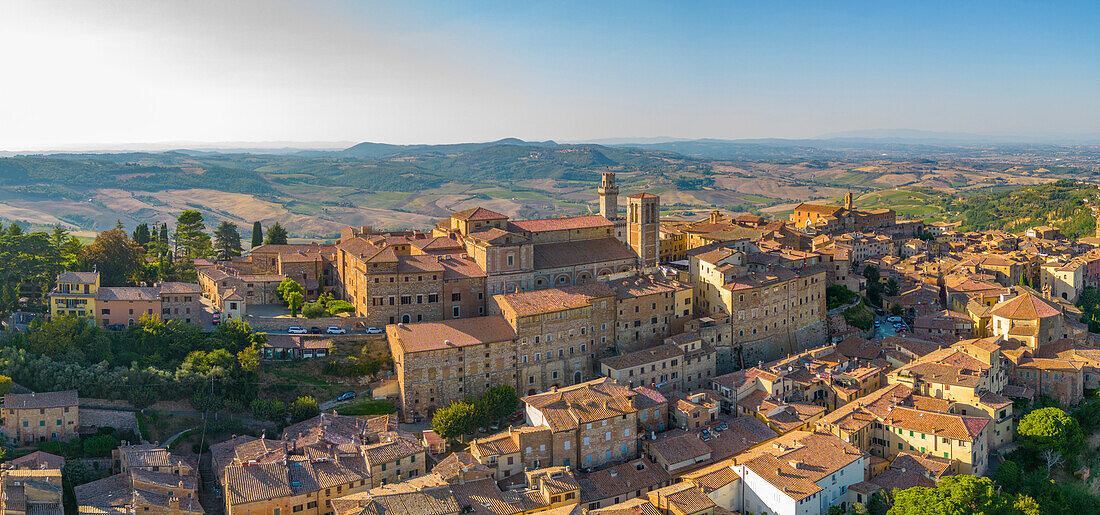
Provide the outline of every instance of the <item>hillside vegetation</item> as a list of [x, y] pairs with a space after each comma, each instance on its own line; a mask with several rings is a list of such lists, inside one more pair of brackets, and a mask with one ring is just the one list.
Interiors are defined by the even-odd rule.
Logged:
[[[1057, 154], [1060, 161], [1081, 166], [1026, 164], [1019, 160], [1050, 161], [1044, 150], [938, 150], [923, 159], [868, 153], [867, 149], [815, 148], [807, 142], [749, 142], [733, 144], [711, 141], [665, 146], [616, 146], [509, 140], [443, 145], [394, 145], [364, 142], [344, 150], [269, 154], [193, 151], [30, 155], [0, 158], [0, 221], [16, 223], [28, 230], [59, 225], [70, 230], [103, 231], [121, 222], [124, 227], [173, 221], [183, 210], [196, 210], [213, 223], [226, 221], [246, 227], [256, 221], [283, 224], [293, 237], [327, 238], [346, 226], [370, 225], [383, 229], [425, 228], [448, 213], [480, 205], [519, 219], [584, 214], [594, 210], [600, 171], [616, 171], [623, 195], [646, 191], [662, 195], [662, 214], [693, 217], [715, 208], [731, 213], [750, 212], [781, 216], [798, 202], [836, 199], [848, 191], [860, 192], [860, 207], [895, 207], [902, 216], [953, 220], [966, 206], [953, 200], [973, 190], [1000, 191], [1062, 179], [1092, 177], [1100, 165], [1100, 150]], [[704, 147], [744, 149], [746, 144], [765, 153], [703, 152]]]
[[979, 230], [1002, 229], [1017, 232], [1040, 225], [1051, 225], [1060, 228], [1067, 237], [1076, 238], [1095, 235], [1096, 221], [1089, 206], [1100, 198], [1100, 190], [1096, 185], [1079, 183], [1072, 181], [1059, 181], [1054, 183], [989, 194], [976, 195], [962, 200], [958, 205], [961, 219], [967, 229]]

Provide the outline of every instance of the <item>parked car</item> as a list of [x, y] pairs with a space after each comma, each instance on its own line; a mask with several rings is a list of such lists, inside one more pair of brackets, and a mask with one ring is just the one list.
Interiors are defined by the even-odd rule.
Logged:
[[510, 416], [509, 419], [512, 421], [516, 421], [520, 420], [524, 418], [524, 412], [520, 411], [518, 411]]
[[345, 328], [334, 326], [330, 326], [324, 331], [328, 334], [346, 334], [347, 332]]
[[307, 332], [305, 329], [299, 326], [292, 326], [287, 329], [288, 333], [293, 334], [306, 334]]
[[382, 329], [375, 327], [371, 326], [373, 327], [367, 327], [365, 331], [366, 334], [381, 334], [384, 332]]
[[877, 315], [881, 315], [880, 316], [885, 314], [884, 310], [880, 308], [875, 308], [874, 311]]
[[896, 316], [891, 316], [886, 319], [889, 322], [895, 323], [900, 322], [902, 321], [901, 317], [894, 315]]
[[352, 399], [356, 397], [356, 392], [352, 391], [347, 391], [338, 396], [336, 400], [340, 402]]
[[114, 331], [121, 331], [125, 329], [126, 328], [125, 324], [118, 323], [116, 324], [112, 324], [108, 326], [107, 325], [107, 329]]
[[321, 330], [319, 327], [315, 326], [310, 328], [309, 333], [312, 334], [321, 334]]
[[881, 322], [877, 320], [873, 322], [875, 327], [879, 327], [881, 326]]
[[212, 325], [218, 325], [220, 322], [220, 313], [216, 312], [212, 314]]

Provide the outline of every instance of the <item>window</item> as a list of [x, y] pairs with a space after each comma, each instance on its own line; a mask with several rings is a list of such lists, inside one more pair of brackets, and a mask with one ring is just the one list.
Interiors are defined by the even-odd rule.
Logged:
[[571, 442], [568, 440], [564, 441], [564, 442], [563, 446], [565, 450], [569, 450], [571, 447]]

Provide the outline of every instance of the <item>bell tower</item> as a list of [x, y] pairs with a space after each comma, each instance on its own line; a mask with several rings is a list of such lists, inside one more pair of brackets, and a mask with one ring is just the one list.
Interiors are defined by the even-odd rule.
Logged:
[[617, 199], [619, 191], [615, 178], [615, 172], [607, 171], [602, 173], [601, 183], [597, 190], [599, 197], [599, 214], [610, 220], [615, 220], [619, 218], [618, 211]]
[[844, 207], [848, 211], [854, 211], [854, 204], [853, 197], [852, 193], [849, 191], [845, 194]]
[[647, 193], [640, 193], [628, 197], [628, 212], [627, 223], [629, 244], [636, 254], [641, 268], [648, 268], [657, 266], [659, 259], [659, 196]]

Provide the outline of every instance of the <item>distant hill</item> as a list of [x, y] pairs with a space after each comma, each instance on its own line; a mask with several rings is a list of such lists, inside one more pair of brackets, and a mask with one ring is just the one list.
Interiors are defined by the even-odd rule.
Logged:
[[921, 188], [943, 192], [949, 197], [972, 191], [1004, 190], [1066, 178], [1090, 180], [1100, 176], [1100, 149], [1088, 147], [946, 147], [865, 141], [760, 139], [750, 140], [674, 140], [612, 144], [539, 142], [508, 138], [496, 141], [433, 145], [400, 145], [366, 142], [335, 150], [278, 148], [270, 153], [189, 149], [162, 152], [68, 153], [0, 157], [0, 222], [16, 221], [29, 228], [59, 224], [74, 229], [103, 230], [120, 221], [127, 227], [144, 222], [171, 222], [184, 208], [201, 210], [211, 227], [223, 219], [247, 228], [257, 219], [266, 225], [279, 221], [295, 236], [316, 237], [334, 234], [347, 225], [371, 225], [385, 229], [423, 228], [450, 212], [480, 205], [519, 218], [576, 215], [594, 210], [600, 171], [616, 170], [623, 193], [645, 191], [661, 195], [663, 212], [688, 217], [717, 208], [728, 212], [781, 213], [794, 202], [835, 198], [854, 190], [885, 206], [902, 202], [908, 215], [946, 217], [954, 212], [945, 205], [931, 210], [923, 196], [903, 193], [870, 195], [885, 190]]
[[505, 145], [549, 147], [558, 145], [554, 141], [538, 142], [529, 142], [514, 138], [507, 138], [491, 142], [427, 145], [398, 145], [368, 142], [364, 142], [353, 146], [340, 152], [340, 155], [355, 157], [370, 158], [392, 157], [400, 155], [407, 156], [440, 154], [444, 155], [464, 153], [488, 147]]

